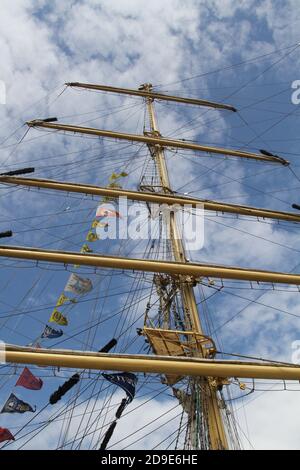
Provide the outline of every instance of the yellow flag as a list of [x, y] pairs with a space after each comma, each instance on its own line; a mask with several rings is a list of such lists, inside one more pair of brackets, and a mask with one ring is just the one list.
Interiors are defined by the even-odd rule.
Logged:
[[57, 304], [56, 302], [56, 306], [60, 306], [64, 304], [65, 302], [69, 300], [69, 298], [62, 293], [58, 299]]
[[101, 222], [97, 220], [94, 220], [92, 224], [92, 228], [93, 228], [102, 227], [100, 228], [107, 227], [109, 224], [106, 222]]
[[54, 322], [58, 324], [63, 326], [67, 326], [68, 325], [68, 321], [66, 317], [60, 313], [57, 309], [54, 309], [49, 319], [49, 322]]
[[119, 178], [119, 175], [118, 174], [113, 172], [109, 178], [109, 181], [113, 181]]
[[84, 244], [81, 249], [81, 253], [91, 253], [94, 251], [87, 245], [89, 244]]
[[124, 172], [122, 172], [118, 174], [113, 172], [109, 178], [109, 181], [114, 181], [122, 177], [124, 177], [128, 176], [128, 173]]
[[90, 242], [94, 242], [98, 240], [97, 234], [90, 230], [87, 235], [86, 240]]

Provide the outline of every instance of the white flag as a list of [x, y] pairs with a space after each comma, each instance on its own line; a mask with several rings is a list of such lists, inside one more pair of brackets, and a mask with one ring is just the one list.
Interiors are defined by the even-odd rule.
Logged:
[[87, 278], [82, 278], [77, 275], [73, 273], [72, 273], [66, 285], [64, 290], [79, 295], [85, 294], [91, 291], [93, 287], [91, 280]]

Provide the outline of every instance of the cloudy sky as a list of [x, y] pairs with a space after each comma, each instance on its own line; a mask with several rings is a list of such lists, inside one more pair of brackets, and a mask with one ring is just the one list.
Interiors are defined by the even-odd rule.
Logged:
[[[36, 176], [105, 185], [110, 172], [126, 168], [131, 171], [126, 186], [136, 189], [147, 149], [113, 143], [30, 130], [24, 124], [26, 120], [55, 116], [62, 122], [140, 133], [144, 130], [144, 105], [139, 99], [64, 88], [64, 82], [77, 81], [135, 88], [149, 81], [159, 91], [231, 103], [239, 113], [156, 103], [162, 135], [254, 151], [267, 149], [291, 161], [291, 168], [274, 165], [182, 152], [167, 154], [173, 189], [200, 197], [290, 211], [292, 202], [300, 203], [299, 123], [300, 108], [291, 101], [292, 83], [299, 78], [300, 51], [299, 42], [300, 6], [298, 0], [171, 0], [147, 2], [143, 0], [80, 0], [76, 1], [2, 0], [0, 20], [0, 77], [6, 88], [6, 104], [0, 104], [1, 171], [32, 165], [36, 166]], [[226, 352], [290, 361], [293, 341], [300, 339], [299, 294], [294, 288], [260, 291], [232, 284], [208, 301], [208, 309], [219, 348]], [[300, 272], [298, 226], [221, 217], [209, 214], [206, 219], [204, 249], [188, 254], [193, 260], [278, 270]], [[76, 223], [75, 208], [89, 221], [96, 201], [55, 198], [49, 194], [10, 189], [1, 187], [1, 230], [13, 229], [15, 235], [11, 244], [78, 250], [83, 231], [67, 241], [62, 239], [63, 228], [57, 229], [58, 220], [53, 214], [71, 211], [62, 215], [67, 224]], [[67, 274], [59, 272], [50, 280], [30, 271], [27, 281], [13, 265], [1, 264], [1, 319], [3, 341], [25, 344], [37, 337], [42, 324], [47, 321], [47, 314], [20, 315], [22, 311], [53, 303]], [[299, 392], [258, 392], [247, 399], [235, 401], [244, 447], [249, 448], [299, 448]], [[158, 416], [172, 407], [173, 402], [167, 399], [162, 403], [155, 401], [153, 406]], [[2, 403], [13, 386], [13, 378], [0, 389]], [[40, 290], [22, 300], [33, 282], [42, 283]], [[33, 445], [41, 447], [53, 444], [48, 434], [47, 441], [34, 441]], [[7, 318], [6, 311], [18, 311], [19, 317]], [[0, 426], [12, 424], [7, 417], [1, 418]], [[80, 347], [80, 343], [68, 342], [65, 347]], [[273, 384], [261, 384], [261, 390], [272, 388]], [[103, 330], [109, 339], [110, 329], [105, 325]], [[204, 295], [210, 296], [212, 290], [206, 287]], [[84, 323], [77, 318], [76, 329]], [[137, 256], [142, 254], [136, 249], [133, 253]], [[24, 424], [24, 419], [12, 425]]]

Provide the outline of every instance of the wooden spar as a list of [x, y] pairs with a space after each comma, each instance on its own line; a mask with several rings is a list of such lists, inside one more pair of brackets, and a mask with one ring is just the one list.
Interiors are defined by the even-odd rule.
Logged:
[[144, 259], [127, 258], [101, 255], [88, 253], [84, 254], [80, 253], [39, 249], [33, 248], [0, 245], [0, 257], [7, 257], [19, 259], [51, 262], [56, 263], [85, 265], [102, 268], [120, 269], [162, 273], [167, 273], [173, 275], [178, 275], [191, 276], [195, 278], [204, 277], [263, 282], [300, 285], [300, 274], [269, 271], [219, 265], [214, 265], [195, 263], [188, 263], [173, 261], [160, 261]]
[[252, 152], [248, 152], [205, 145], [189, 142], [164, 138], [159, 136], [139, 135], [99, 129], [78, 126], [65, 124], [58, 124], [51, 122], [46, 122], [42, 120], [36, 120], [25, 123], [30, 127], [43, 128], [81, 134], [118, 139], [149, 144], [154, 144], [163, 147], [169, 147], [193, 150], [217, 154], [227, 155], [233, 157], [237, 157], [256, 160], [260, 161], [278, 163], [284, 165], [289, 165], [289, 162], [283, 158], [277, 156], [267, 155], [260, 155]]
[[185, 97], [181, 97], [169, 95], [152, 91], [147, 91], [144, 89], [138, 89], [140, 90], [121, 88], [115, 87], [102, 85], [85, 83], [75, 82], [70, 82], [65, 84], [66, 85], [72, 87], [81, 88], [99, 91], [110, 92], [120, 94], [124, 94], [154, 99], [196, 105], [228, 110], [235, 112], [237, 111], [236, 108], [230, 105], [208, 101], [207, 100], [197, 99]]
[[173, 195], [158, 193], [133, 191], [121, 189], [106, 188], [87, 184], [72, 183], [43, 179], [11, 177], [0, 177], [0, 182], [10, 184], [21, 185], [25, 186], [63, 191], [101, 196], [116, 197], [126, 197], [131, 200], [146, 202], [151, 203], [175, 205], [189, 205], [193, 207], [203, 205], [204, 210], [212, 211], [216, 211], [241, 215], [265, 218], [293, 222], [300, 222], [300, 213], [293, 212], [276, 211], [267, 209], [228, 203], [197, 198], [193, 198], [177, 195]]
[[262, 379], [295, 380], [300, 380], [300, 366], [274, 363], [247, 362], [237, 361], [213, 360], [209, 359], [166, 356], [133, 355], [123, 354], [104, 354], [92, 352], [40, 349], [21, 347], [7, 344], [3, 353], [5, 362], [14, 363], [57, 366], [80, 369], [110, 370], [168, 374], [173, 374], [187, 376], [226, 377], [232, 377]]

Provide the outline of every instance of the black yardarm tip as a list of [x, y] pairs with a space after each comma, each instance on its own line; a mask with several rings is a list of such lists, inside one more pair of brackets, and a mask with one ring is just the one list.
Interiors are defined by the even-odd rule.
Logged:
[[10, 172], [1, 173], [0, 176], [15, 176], [25, 174], [32, 173], [36, 170], [35, 169], [34, 167], [29, 167], [25, 168], [16, 170], [8, 171]]

